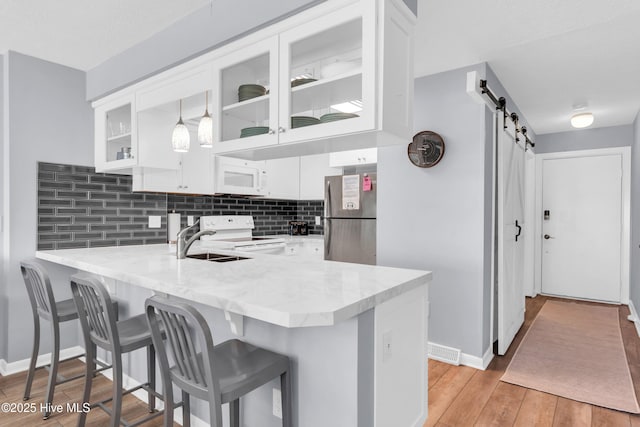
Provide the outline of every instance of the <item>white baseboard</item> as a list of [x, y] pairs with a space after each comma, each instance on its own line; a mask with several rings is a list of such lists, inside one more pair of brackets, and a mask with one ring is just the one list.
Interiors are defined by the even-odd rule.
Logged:
[[628, 320], [633, 321], [638, 335], [640, 338], [640, 319], [631, 299], [629, 299], [628, 304], [629, 309], [631, 314], [628, 318]]
[[484, 354], [482, 358], [462, 353], [461, 358], [461, 364], [467, 366], [475, 368], [481, 370], [486, 370], [489, 364], [492, 360], [494, 356], [493, 352], [491, 347], [489, 347]]
[[[8, 363], [4, 359], [0, 359], [0, 375], [6, 376], [25, 371], [29, 369], [30, 358]], [[84, 348], [77, 346], [76, 346], [60, 350], [60, 360], [62, 360], [81, 355], [84, 353]], [[46, 353], [38, 356], [36, 364], [37, 367], [41, 367], [50, 363], [51, 359], [51, 353]]]
[[[441, 347], [447, 349], [454, 350], [460, 353], [459, 364], [481, 370], [485, 370], [493, 358], [493, 353], [491, 345], [486, 351], [482, 358], [464, 353], [460, 352], [460, 350], [448, 347], [443, 346], [435, 343], [429, 342], [429, 346], [437, 348]], [[428, 358], [455, 365], [458, 365], [451, 360], [451, 361], [446, 358], [436, 357], [432, 357], [432, 355], [428, 353]]]

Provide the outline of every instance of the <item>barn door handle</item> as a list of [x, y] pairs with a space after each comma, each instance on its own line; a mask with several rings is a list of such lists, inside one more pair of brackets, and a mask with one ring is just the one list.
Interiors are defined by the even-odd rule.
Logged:
[[518, 237], [520, 236], [522, 231], [522, 227], [518, 224], [518, 220], [515, 220], [515, 226], [518, 230], [517, 235], [516, 233], [515, 239], [516, 243], [518, 241]]

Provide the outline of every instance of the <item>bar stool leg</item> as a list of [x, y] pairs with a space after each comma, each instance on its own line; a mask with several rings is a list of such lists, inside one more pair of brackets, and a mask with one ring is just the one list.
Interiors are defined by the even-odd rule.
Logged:
[[122, 406], [122, 363], [121, 356], [119, 357], [114, 354], [112, 363], [113, 371], [113, 402], [110, 426], [113, 427], [119, 427], [120, 423]]
[[33, 380], [35, 372], [36, 364], [39, 351], [40, 333], [40, 323], [38, 315], [34, 315], [34, 337], [32, 354], [28, 373], [27, 378], [23, 400], [27, 400], [30, 398], [30, 394]]
[[51, 357], [51, 362], [45, 403], [47, 409], [43, 415], [43, 419], [48, 419], [51, 413], [48, 409], [52, 405], [55, 387], [57, 380], [57, 375], [59, 364], [60, 337], [59, 330], [59, 326], [56, 320], [52, 319], [50, 322], [53, 336], [53, 347]]
[[[147, 348], [147, 376], [149, 385], [151, 389], [155, 390], [156, 382], [156, 372], [155, 361], [156, 359], [154, 346], [150, 344]], [[156, 399], [154, 394], [148, 391], [148, 407], [149, 413], [153, 413], [155, 411]]]
[[[90, 402], [90, 397], [95, 367], [96, 349], [97, 351], [96, 344], [91, 344], [87, 346], [85, 351], [86, 363], [85, 380], [82, 400], [80, 401], [81, 405]], [[78, 427], [84, 427], [86, 420], [87, 413], [84, 411], [80, 411], [78, 422]]]
[[230, 426], [233, 427], [239, 427], [240, 425], [240, 412], [239, 414], [240, 404], [239, 399], [236, 399], [230, 402], [229, 401], [230, 422]]
[[183, 427], [190, 427], [190, 396], [187, 392], [183, 391], [182, 392], [182, 399], [183, 405], [182, 409], [183, 417]]
[[283, 422], [282, 420], [283, 427], [292, 427], [293, 423], [292, 422], [291, 394], [291, 390], [290, 377], [289, 373], [290, 371], [290, 365], [289, 369], [283, 373], [280, 377], [281, 383], [281, 394], [282, 408]]

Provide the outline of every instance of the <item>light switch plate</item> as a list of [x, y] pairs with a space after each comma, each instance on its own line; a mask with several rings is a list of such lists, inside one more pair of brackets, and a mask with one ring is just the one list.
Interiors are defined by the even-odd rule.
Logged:
[[148, 218], [148, 228], [161, 228], [161, 216], [151, 215]]
[[189, 215], [188, 217], [187, 215], [187, 226], [191, 226], [193, 225], [195, 220], [194, 221], [194, 217], [193, 215]]
[[321, 225], [321, 217], [319, 216], [315, 216], [315, 225]]

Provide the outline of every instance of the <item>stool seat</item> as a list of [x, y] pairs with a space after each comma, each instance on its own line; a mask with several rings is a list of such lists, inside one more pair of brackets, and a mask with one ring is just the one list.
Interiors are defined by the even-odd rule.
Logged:
[[70, 320], [77, 319], [78, 315], [76, 307], [74, 302], [72, 298], [64, 300], [56, 302], [57, 313], [59, 321], [62, 322]]
[[118, 321], [116, 325], [118, 330], [118, 335], [120, 340], [121, 352], [127, 352], [134, 351], [134, 350], [152, 345], [152, 339], [148, 324], [145, 315], [141, 314], [124, 320]]

